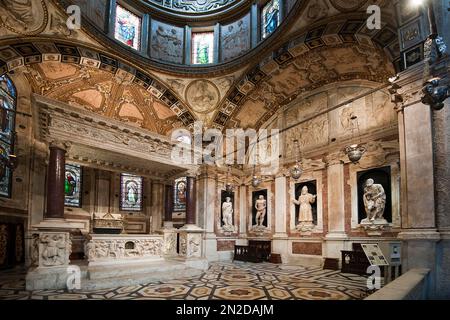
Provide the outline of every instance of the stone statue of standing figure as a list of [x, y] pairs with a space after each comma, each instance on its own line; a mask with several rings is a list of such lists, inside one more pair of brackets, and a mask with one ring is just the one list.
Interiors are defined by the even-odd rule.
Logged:
[[368, 179], [365, 184], [364, 191], [363, 200], [367, 216], [368, 217], [361, 222], [363, 224], [369, 224], [377, 222], [385, 224], [388, 222], [383, 218], [386, 202], [386, 194], [384, 189], [381, 184], [375, 184], [374, 179]]
[[267, 203], [263, 195], [260, 195], [258, 199], [257, 199], [255, 203], [256, 215], [255, 219], [256, 223], [256, 227], [264, 227], [263, 223], [264, 223], [265, 218], [266, 214]]
[[233, 223], [233, 212], [234, 212], [233, 208], [233, 204], [231, 201], [231, 197], [226, 197], [226, 201], [222, 203], [222, 216], [223, 226], [222, 228], [226, 231], [234, 232], [235, 230]]
[[299, 200], [293, 200], [294, 204], [298, 205], [300, 206], [299, 211], [299, 213], [298, 222], [303, 223], [313, 223], [312, 207], [311, 204], [315, 203], [317, 196], [310, 193], [308, 187], [304, 186], [301, 191], [301, 193], [298, 199]]

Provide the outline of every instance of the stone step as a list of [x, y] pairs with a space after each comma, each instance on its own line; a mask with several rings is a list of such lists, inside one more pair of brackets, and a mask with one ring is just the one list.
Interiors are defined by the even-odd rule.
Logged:
[[154, 274], [169, 272], [176, 272], [185, 269], [186, 265], [182, 262], [170, 261], [145, 261], [147, 262], [134, 263], [105, 265], [91, 266], [88, 267], [88, 278], [92, 280], [97, 279], [103, 279], [120, 277], [127, 276], [134, 276], [140, 274], [145, 274], [156, 273]]
[[139, 285], [143, 285], [155, 282], [198, 276], [202, 274], [203, 270], [186, 267], [185, 265], [181, 265], [181, 268], [177, 267], [167, 267], [160, 269], [149, 270], [143, 273], [141, 272], [111, 277], [104, 277], [93, 279], [81, 279], [81, 290], [86, 291], [100, 290], [107, 289]]

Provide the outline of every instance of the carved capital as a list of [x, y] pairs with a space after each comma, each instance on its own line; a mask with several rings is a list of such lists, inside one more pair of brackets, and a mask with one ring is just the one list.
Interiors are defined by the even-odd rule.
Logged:
[[338, 164], [343, 164], [349, 159], [346, 159], [346, 155], [341, 151], [339, 151], [326, 155], [323, 160], [323, 161], [327, 167]]
[[63, 150], [66, 152], [68, 152], [70, 149], [72, 145], [72, 143], [65, 141], [58, 140], [54, 139], [56, 140], [51, 140], [49, 143], [49, 148], [55, 148]]

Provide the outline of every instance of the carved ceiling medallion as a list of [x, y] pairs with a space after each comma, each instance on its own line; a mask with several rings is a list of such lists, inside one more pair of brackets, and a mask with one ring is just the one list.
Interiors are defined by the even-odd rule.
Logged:
[[189, 84], [186, 90], [186, 101], [195, 112], [202, 114], [208, 113], [214, 110], [220, 100], [220, 94], [218, 89], [215, 84], [207, 80], [195, 80]]
[[41, 33], [45, 28], [48, 22], [48, 10], [44, 0], [37, 1], [37, 0], [32, 1], [14, 0], [2, 0], [0, 8], [0, 27], [5, 28], [12, 32], [27, 36], [35, 35]]

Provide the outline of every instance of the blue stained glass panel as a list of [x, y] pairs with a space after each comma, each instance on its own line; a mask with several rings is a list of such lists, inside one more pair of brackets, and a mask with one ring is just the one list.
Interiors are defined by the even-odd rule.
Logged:
[[263, 8], [262, 13], [262, 35], [263, 39], [267, 37], [274, 32], [280, 23], [280, 0], [272, 0], [266, 4]]
[[74, 207], [81, 207], [82, 183], [82, 170], [81, 166], [77, 165], [70, 164], [66, 164], [65, 169], [65, 206]]
[[186, 193], [187, 181], [185, 177], [184, 177], [176, 180], [175, 179], [174, 192], [174, 212], [184, 212], [186, 209]]
[[[14, 153], [15, 127], [15, 119], [16, 99], [17, 93], [14, 85], [10, 78], [5, 75], [1, 75], [0, 78], [0, 157], [7, 159], [10, 155]], [[0, 197], [11, 197], [12, 171], [6, 167], [1, 169], [2, 173], [0, 177]]]
[[143, 193], [143, 177], [123, 173], [120, 177], [121, 188], [120, 197], [120, 211], [142, 211], [143, 209], [142, 193]]
[[117, 4], [116, 9], [115, 34], [115, 38], [126, 45], [138, 50], [140, 49], [140, 42], [141, 22], [141, 18]]

